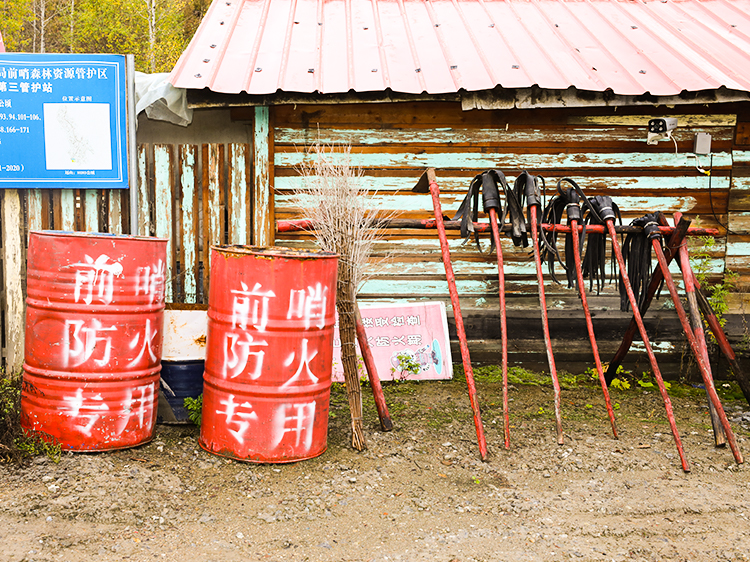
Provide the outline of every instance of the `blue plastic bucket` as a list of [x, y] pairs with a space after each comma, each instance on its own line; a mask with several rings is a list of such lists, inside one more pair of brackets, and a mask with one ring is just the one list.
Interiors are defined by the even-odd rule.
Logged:
[[191, 360], [189, 361], [162, 361], [161, 376], [162, 380], [160, 396], [165, 397], [169, 409], [165, 409], [160, 403], [158, 423], [189, 423], [188, 411], [184, 406], [184, 399], [188, 397], [196, 399], [203, 393], [203, 386], [204, 360]]

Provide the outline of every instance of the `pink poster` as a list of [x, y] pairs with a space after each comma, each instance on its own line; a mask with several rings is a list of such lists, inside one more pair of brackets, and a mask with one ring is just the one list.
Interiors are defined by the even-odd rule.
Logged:
[[[445, 305], [441, 302], [427, 302], [415, 304], [395, 304], [361, 305], [360, 309], [368, 340], [380, 380], [440, 380], [452, 378], [452, 364]], [[341, 361], [341, 347], [337, 321], [334, 334], [333, 373], [333, 382], [344, 382], [343, 371]], [[358, 367], [361, 377], [367, 376], [357, 345], [358, 353]]]

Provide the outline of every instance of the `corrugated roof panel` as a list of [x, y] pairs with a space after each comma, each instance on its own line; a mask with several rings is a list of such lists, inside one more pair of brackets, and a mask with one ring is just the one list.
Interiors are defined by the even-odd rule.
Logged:
[[353, 74], [354, 91], [382, 91], [385, 86], [382, 69], [381, 56], [378, 39], [378, 32], [376, 28], [372, 2], [359, 0], [351, 3], [350, 29], [351, 29], [352, 61], [351, 70]]
[[750, 92], [750, 0], [435, 0], [215, 0], [194, 37], [175, 68], [170, 81], [177, 87], [232, 93], [269, 94], [277, 91], [335, 93], [391, 90], [406, 93], [444, 93], [487, 90], [495, 87], [524, 88], [536, 85], [546, 89], [610, 90], [620, 95], [670, 95], [723, 87]]

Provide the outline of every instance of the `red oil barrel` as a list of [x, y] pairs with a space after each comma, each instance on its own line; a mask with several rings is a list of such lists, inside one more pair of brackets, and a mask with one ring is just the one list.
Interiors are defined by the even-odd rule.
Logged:
[[209, 452], [246, 461], [278, 463], [302, 460], [318, 456], [326, 450], [335, 316], [335, 300], [338, 258], [336, 254], [317, 251], [301, 251], [277, 247], [267, 248], [235, 246], [212, 247], [209, 299], [207, 343], [200, 445]]
[[166, 255], [166, 239], [83, 233], [45, 231], [30, 233], [27, 266], [27, 309], [21, 423], [25, 429], [35, 431], [59, 443], [63, 449], [78, 451], [106, 450], [136, 446], [152, 439], [156, 416], [161, 355]]

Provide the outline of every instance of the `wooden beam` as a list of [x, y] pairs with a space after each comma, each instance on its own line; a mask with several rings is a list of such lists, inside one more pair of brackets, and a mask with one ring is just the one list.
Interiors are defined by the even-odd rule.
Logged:
[[5, 308], [6, 352], [6, 373], [16, 373], [21, 370], [24, 358], [25, 315], [25, 307], [23, 291], [23, 279], [24, 243], [22, 239], [23, 225], [23, 217], [18, 190], [12, 189], [7, 189], [2, 191], [1, 199], [2, 203], [3, 274], [5, 285]]
[[253, 244], [257, 246], [273, 246], [275, 235], [274, 223], [275, 225], [273, 191], [273, 142], [270, 121], [270, 112], [268, 106], [256, 106], [254, 115], [253, 150]]

